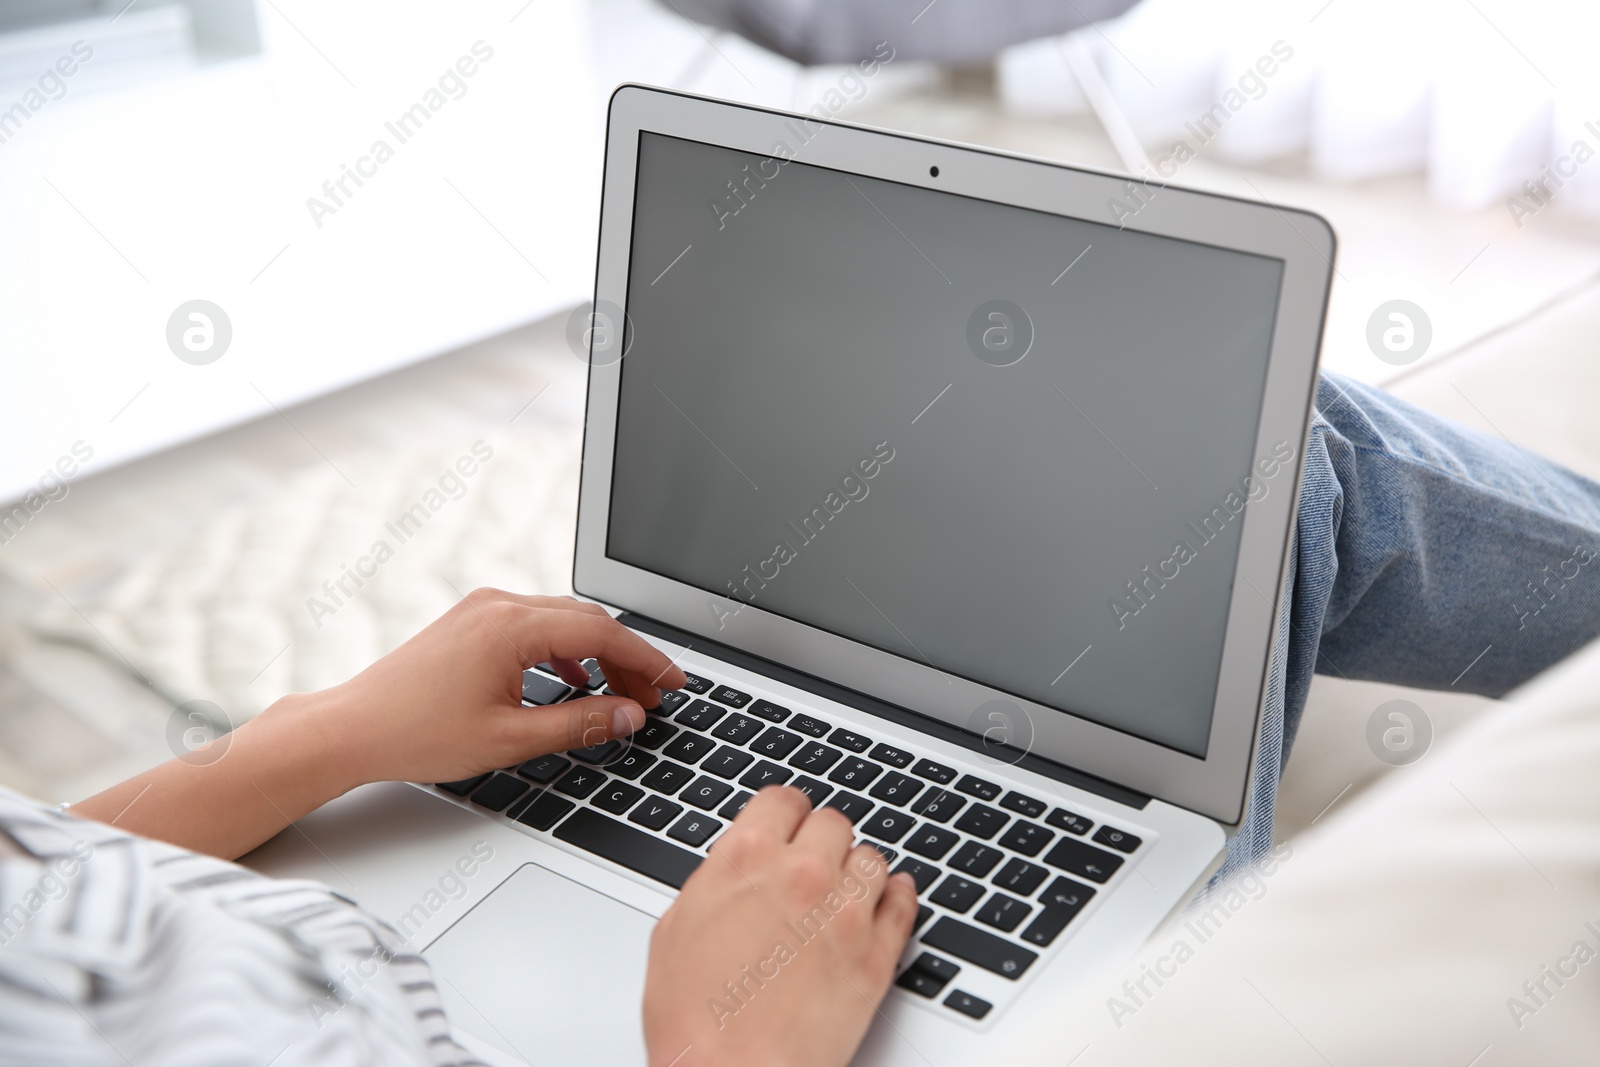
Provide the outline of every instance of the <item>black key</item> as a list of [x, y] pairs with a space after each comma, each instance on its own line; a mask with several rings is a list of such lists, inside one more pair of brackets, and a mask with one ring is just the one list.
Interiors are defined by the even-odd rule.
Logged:
[[703, 810], [708, 811], [719, 804], [733, 792], [733, 786], [714, 778], [701, 776], [679, 795], [680, 799]]
[[701, 770], [724, 778], [731, 779], [741, 772], [753, 761], [754, 757], [748, 753], [724, 745], [704, 761], [700, 766]]
[[890, 770], [871, 790], [870, 795], [875, 799], [903, 806], [911, 801], [922, 789], [922, 783], [916, 779]]
[[595, 806], [614, 814], [623, 814], [645, 795], [644, 791], [635, 786], [622, 782], [612, 781], [595, 796], [592, 802]]
[[929, 953], [923, 952], [912, 963], [909, 969], [918, 971], [939, 980], [941, 986], [954, 979], [959, 973], [961, 969], [959, 965]]
[[675, 793], [695, 777], [694, 771], [670, 761], [664, 760], [641, 778], [641, 784], [649, 788], [668, 795]]
[[871, 739], [839, 727], [828, 738], [830, 743], [858, 753], [866, 751], [872, 744]]
[[708, 730], [727, 713], [725, 709], [704, 700], [695, 700], [676, 716], [674, 721], [700, 731]]
[[879, 743], [871, 750], [870, 757], [898, 768], [904, 768], [912, 762], [914, 757], [910, 753], [883, 743]]
[[908, 969], [900, 975], [895, 984], [899, 987], [931, 999], [939, 993], [947, 983], [930, 974], [918, 970], [913, 967]]
[[1046, 829], [1038, 824], [1019, 819], [1012, 824], [997, 842], [1002, 846], [1025, 856], [1032, 857], [1037, 855], [1055, 836], [1054, 832]]
[[803, 738], [776, 727], [770, 727], [748, 747], [756, 753], [776, 760], [785, 758], [802, 742]]
[[964, 775], [956, 785], [957, 790], [984, 800], [994, 800], [1001, 794], [1001, 786], [970, 775]]
[[913, 933], [920, 929], [933, 914], [933, 909], [926, 905], [919, 905], [918, 913], [913, 926]]
[[636, 749], [631, 749], [607, 766], [607, 770], [616, 776], [630, 780], [635, 779], [653, 764], [657, 757], [649, 753]]
[[760, 720], [746, 714], [733, 714], [711, 731], [713, 736], [732, 744], [742, 746], [758, 735], [763, 728]]
[[839, 785], [857, 789], [864, 789], [874, 781], [883, 771], [882, 767], [857, 757], [846, 758], [829, 776], [829, 781]]
[[684, 810], [682, 806], [657, 796], [648, 796], [643, 802], [637, 805], [628, 817], [629, 821], [657, 830], [663, 829]]
[[914, 774], [936, 782], [941, 785], [948, 784], [957, 776], [957, 770], [925, 758], [918, 761], [912, 769]]
[[790, 709], [763, 699], [758, 699], [747, 709], [748, 713], [775, 723], [782, 722], [790, 716]]
[[721, 829], [723, 824], [707, 815], [692, 812], [683, 816], [668, 832], [668, 836], [695, 847], [701, 846]]
[[1124, 853], [1132, 853], [1141, 845], [1142, 839], [1135, 835], [1115, 829], [1107, 825], [1103, 825], [1094, 835], [1093, 840], [1099, 844], [1106, 845]]
[[1084, 835], [1092, 825], [1093, 821], [1064, 809], [1058, 808], [1052, 811], [1046, 819], [1047, 824], [1076, 835]]
[[726, 685], [717, 685], [710, 694], [711, 698], [734, 708], [744, 708], [752, 699], [750, 695], [734, 689]]
[[928, 899], [958, 913], [966, 912], [983, 897], [985, 890], [981, 884], [969, 880], [959, 875], [952, 874], [946, 877], [942, 883], [931, 893]]
[[1001, 806], [1019, 814], [1035, 819], [1042, 817], [1047, 809], [1047, 804], [1014, 791], [1010, 791], [1000, 801]]
[[889, 807], [880, 807], [870, 816], [862, 826], [863, 833], [890, 843], [898, 842], [916, 822], [913, 816]]
[[516, 771], [519, 775], [542, 785], [550, 782], [569, 765], [568, 761], [557, 755], [551, 754], [532, 759], [522, 764]]
[[788, 761], [789, 765], [814, 774], [822, 774], [841, 758], [843, 752], [818, 742], [804, 744]]
[[678, 728], [661, 719], [647, 718], [647, 722], [630, 737], [634, 745], [650, 749], [658, 748], [679, 732]]
[[1048, 946], [1080, 911], [1095, 894], [1096, 890], [1059, 876], [1040, 898], [1044, 908], [1037, 918], [1026, 928], [1021, 936], [1025, 941], [1042, 946]]
[[547, 662], [541, 662], [535, 665], [536, 669], [545, 673], [553, 677], [559, 677], [554, 667]]
[[984, 840], [990, 839], [1010, 820], [1010, 816], [996, 809], [980, 804], [974, 804], [954, 823], [957, 829]]
[[548, 791], [541, 791], [530, 804], [516, 815], [516, 821], [530, 826], [538, 830], [547, 831], [577, 806], [573, 802]]
[[1102, 884], [1106, 882], [1124, 862], [1121, 856], [1094, 847], [1072, 838], [1062, 838], [1043, 859], [1047, 864], [1091, 881]]
[[811, 716], [802, 714], [794, 716], [788, 724], [791, 729], [796, 730], [814, 737], [824, 737], [832, 728], [826, 723]]
[[530, 704], [547, 705], [561, 701], [572, 690], [565, 683], [536, 671], [524, 670], [522, 678], [522, 699]]
[[587, 797], [604, 783], [606, 776], [594, 769], [581, 766], [575, 766], [554, 783], [553, 788], [559, 792], [578, 798]]
[[490, 781], [471, 794], [470, 799], [472, 803], [496, 812], [503, 811], [515, 800], [528, 790], [528, 784], [508, 774], [495, 773]]
[[1032, 910], [1031, 905], [1001, 893], [993, 893], [974, 914], [974, 918], [979, 922], [992, 926], [1005, 932], [1012, 932]]
[[952, 868], [977, 878], [985, 877], [1004, 856], [998, 849], [972, 841], [968, 841], [963, 843], [948, 863]]
[[965, 798], [951, 792], [940, 789], [929, 789], [912, 806], [912, 811], [933, 822], [944, 823], [963, 808], [967, 802]]
[[921, 937], [922, 943], [1012, 980], [1018, 979], [1039, 958], [1037, 954], [999, 937], [948, 916], [943, 916]]
[[723, 818], [731, 820], [737, 817], [754, 794], [748, 791], [740, 791], [719, 809], [718, 814]]
[[1048, 910], [1062, 908], [1075, 912], [1082, 909], [1096, 894], [1098, 890], [1064, 877], [1057, 877], [1040, 897], [1041, 904]]
[[813, 809], [821, 805], [833, 791], [833, 787], [808, 776], [801, 776], [792, 783], [793, 787], [802, 791], [810, 802]]
[[655, 880], [679, 889], [702, 860], [697, 854], [638, 830], [591, 809], [581, 809], [556, 830], [555, 837]]
[[541, 788], [534, 788], [512, 803], [505, 811], [505, 815], [513, 820], [517, 819], [530, 804], [546, 791]]
[[993, 878], [994, 884], [1024, 896], [1031, 896], [1043, 882], [1049, 872], [1044, 868], [1021, 859], [1013, 858]]
[[709, 737], [692, 733], [685, 733], [670, 741], [662, 751], [664, 756], [692, 765], [709, 754], [717, 747], [717, 743]]
[[955, 990], [943, 1001], [944, 1005], [951, 1008], [976, 1020], [982, 1020], [992, 1008], [992, 1003], [960, 990]]
[[489, 777], [487, 773], [456, 781], [443, 783], [437, 783], [437, 787], [455, 795], [463, 797], [470, 793]]
[[918, 895], [925, 892], [935, 881], [939, 873], [939, 867], [908, 857], [891, 873], [908, 873], [915, 881]]
[[952, 848], [958, 839], [958, 835], [950, 831], [924, 822], [914, 833], [906, 843], [907, 850], [933, 860], [939, 860]]
[[758, 790], [768, 785], [780, 785], [786, 783], [793, 775], [793, 771], [766, 760], [760, 761], [739, 779], [740, 784], [754, 790]]
[[856, 823], [872, 809], [872, 803], [863, 797], [844, 791], [840, 791], [827, 801], [824, 806], [836, 809], [844, 813], [852, 824]]
[[607, 740], [597, 744], [577, 749], [570, 750], [567, 754], [578, 760], [594, 765], [601, 765], [617, 753], [621, 746], [617, 740]]
[[661, 704], [655, 709], [649, 709], [652, 713], [666, 715], [674, 714], [683, 707], [686, 702], [690, 699], [688, 694], [678, 690], [668, 690], [662, 692]]
[[712, 682], [691, 673], [686, 672], [687, 682], [682, 688], [686, 691], [698, 695], [702, 695], [710, 691], [713, 686]]

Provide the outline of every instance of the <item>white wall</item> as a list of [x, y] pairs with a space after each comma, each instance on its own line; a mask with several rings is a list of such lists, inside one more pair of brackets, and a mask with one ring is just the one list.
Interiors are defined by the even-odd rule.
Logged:
[[[85, 471], [95, 471], [521, 323], [585, 298], [592, 283], [604, 97], [592, 78], [585, 12], [578, 0], [423, 2], [276, 0], [260, 6], [265, 55], [107, 90], [77, 76], [0, 147], [0, 500], [20, 497], [79, 440], [94, 450]], [[198, 297], [218, 304], [232, 321], [232, 345], [216, 362], [199, 367], [179, 360], [167, 346], [166, 322], [178, 305]], [[494, 54], [404, 145], [383, 125], [419, 100], [479, 40]], [[382, 139], [395, 155], [317, 226], [305, 202]], [[7, 90], [0, 112], [23, 95]]]

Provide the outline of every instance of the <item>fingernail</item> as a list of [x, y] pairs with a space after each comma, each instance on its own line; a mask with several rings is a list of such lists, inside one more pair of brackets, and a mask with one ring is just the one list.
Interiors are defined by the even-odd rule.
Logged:
[[613, 711], [611, 721], [612, 737], [623, 737], [629, 735], [642, 726], [645, 718], [644, 713], [638, 706], [631, 704], [624, 704], [616, 707]]

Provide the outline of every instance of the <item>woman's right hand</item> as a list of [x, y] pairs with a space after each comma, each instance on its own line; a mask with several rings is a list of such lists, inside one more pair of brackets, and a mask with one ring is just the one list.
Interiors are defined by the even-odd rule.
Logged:
[[907, 874], [890, 876], [878, 850], [865, 844], [852, 849], [853, 827], [840, 812], [827, 808], [813, 811], [804, 793], [788, 787], [768, 787], [753, 797], [689, 880], [653, 932], [644, 1000], [644, 1029], [651, 1067], [785, 1067], [843, 1067], [851, 1059], [890, 984], [917, 911], [915, 886]]

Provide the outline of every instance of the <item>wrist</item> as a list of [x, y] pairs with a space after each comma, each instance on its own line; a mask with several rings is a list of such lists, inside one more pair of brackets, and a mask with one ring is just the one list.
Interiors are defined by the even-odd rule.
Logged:
[[286, 695], [265, 709], [252, 726], [258, 727], [271, 749], [293, 763], [295, 777], [302, 779], [308, 792], [324, 803], [373, 780], [363, 762], [356, 732], [349, 724], [349, 716], [339, 687], [327, 690]]

